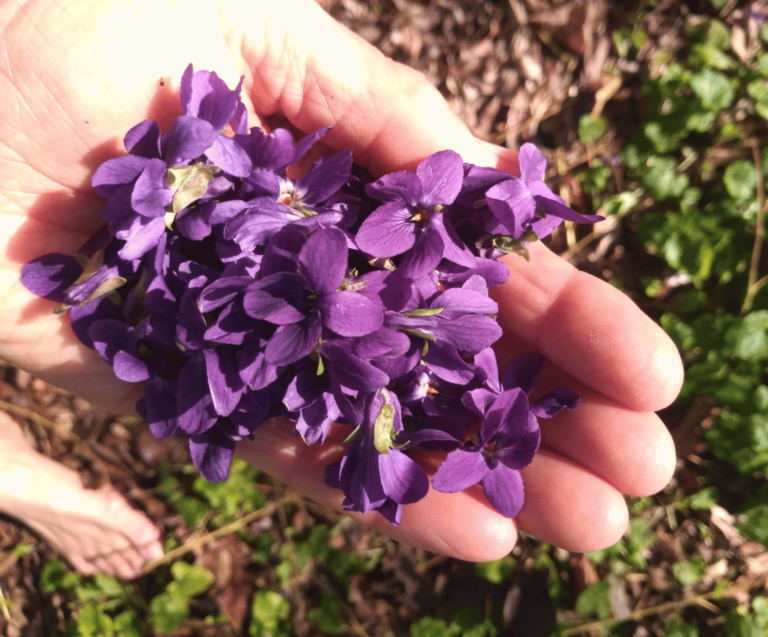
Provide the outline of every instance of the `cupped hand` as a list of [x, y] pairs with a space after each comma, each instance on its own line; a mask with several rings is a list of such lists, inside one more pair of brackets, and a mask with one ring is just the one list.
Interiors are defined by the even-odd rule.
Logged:
[[[329, 148], [353, 148], [355, 159], [377, 174], [415, 166], [424, 156], [450, 147], [468, 162], [517, 171], [515, 154], [476, 141], [423, 76], [388, 59], [326, 15], [312, 0], [249, 0], [190, 1], [170, 7], [155, 1], [15, 0], [0, 5], [0, 68], [0, 304], [0, 358], [110, 409], [131, 411], [143, 388], [116, 380], [103, 360], [76, 340], [65, 318], [51, 314], [53, 304], [29, 293], [18, 281], [23, 264], [50, 251], [73, 254], [100, 225], [101, 199], [90, 189], [90, 177], [101, 162], [124, 153], [122, 137], [135, 123], [151, 117], [165, 129], [179, 112], [178, 85], [185, 66], [214, 70], [233, 87], [241, 74], [245, 77], [243, 96], [250, 110], [262, 117], [281, 117], [298, 132], [334, 125], [324, 142]], [[664, 333], [617, 289], [577, 270], [542, 246], [533, 246], [531, 263], [509, 256], [510, 280], [494, 292], [505, 335], [496, 350], [501, 363], [522, 352], [539, 351], [549, 360], [539, 387], [543, 392], [555, 386], [576, 390], [582, 397], [580, 407], [542, 424], [542, 449], [523, 474], [527, 502], [516, 520], [505, 519], [489, 506], [478, 488], [450, 496], [433, 491], [421, 502], [405, 507], [402, 524], [395, 529], [378, 514], [352, 515], [398, 539], [466, 560], [491, 560], [508, 553], [516, 541], [518, 528], [571, 551], [593, 551], [614, 543], [626, 529], [627, 511], [622, 493], [639, 496], [658, 492], [670, 479], [675, 463], [674, 448], [666, 428], [653, 412], [671, 403], [682, 383], [682, 367], [676, 348]], [[342, 494], [323, 485], [323, 468], [339, 455], [340, 432], [334, 432], [323, 447], [306, 447], [284, 422], [268, 421], [255, 431], [255, 440], [240, 445], [239, 455], [323, 503], [340, 508]], [[434, 458], [423, 453], [422, 461], [428, 466]]]

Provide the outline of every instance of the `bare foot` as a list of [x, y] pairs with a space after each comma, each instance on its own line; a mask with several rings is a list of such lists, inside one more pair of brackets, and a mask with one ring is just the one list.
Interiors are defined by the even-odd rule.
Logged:
[[72, 566], [85, 575], [102, 573], [126, 579], [137, 577], [146, 563], [164, 555], [159, 531], [144, 515], [133, 509], [119, 493], [111, 488], [85, 490], [77, 473], [36, 452], [29, 446], [17, 424], [5, 414], [0, 413], [0, 511], [19, 520], [39, 534], [53, 550], [70, 562]]

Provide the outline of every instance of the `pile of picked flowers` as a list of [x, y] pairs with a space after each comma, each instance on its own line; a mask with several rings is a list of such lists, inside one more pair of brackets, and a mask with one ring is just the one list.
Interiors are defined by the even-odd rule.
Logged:
[[414, 172], [397, 172], [375, 179], [344, 150], [317, 160], [300, 180], [287, 174], [330, 129], [321, 129], [296, 141], [288, 130], [248, 129], [246, 109], [240, 98], [242, 82], [232, 91], [214, 72], [194, 71], [189, 65], [180, 83], [183, 112], [164, 135], [152, 119], [139, 123], [124, 136], [128, 155], [105, 161], [93, 175], [92, 186], [106, 201], [102, 217], [107, 226], [83, 246], [78, 255], [46, 254], [23, 267], [22, 282], [31, 292], [57, 303], [56, 313], [69, 312], [75, 335], [111, 365], [117, 379], [146, 383], [145, 396], [136, 407], [157, 438], [187, 434], [193, 463], [209, 481], [227, 479], [235, 447], [266, 419], [280, 416], [309, 444], [323, 444], [333, 421], [350, 427], [344, 457], [326, 468], [326, 483], [344, 491], [347, 511], [378, 511], [394, 524], [399, 523], [404, 505], [420, 501], [430, 488], [427, 474], [408, 454], [416, 447], [449, 451], [430, 482], [435, 490], [452, 494], [481, 483], [488, 500], [503, 516], [516, 516], [525, 500], [519, 470], [531, 463], [540, 441], [539, 421], [578, 404], [577, 395], [561, 388], [530, 402], [542, 360], [536, 353], [516, 358], [500, 375], [492, 345], [502, 336], [489, 290], [506, 282], [510, 271], [497, 259], [508, 252], [527, 256], [525, 244], [547, 235], [564, 220], [592, 223], [602, 218], [575, 213], [542, 182], [547, 161], [534, 146], [525, 143], [520, 152], [521, 177], [465, 163], [449, 149], [425, 158]]

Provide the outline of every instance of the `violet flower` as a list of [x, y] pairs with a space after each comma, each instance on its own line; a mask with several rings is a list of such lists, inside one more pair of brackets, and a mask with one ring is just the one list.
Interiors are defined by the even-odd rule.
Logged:
[[299, 272], [280, 272], [267, 276], [250, 286], [244, 295], [244, 309], [251, 317], [280, 325], [266, 347], [266, 361], [276, 365], [288, 365], [309, 354], [317, 345], [324, 327], [341, 336], [356, 337], [374, 332], [381, 327], [383, 320], [383, 308], [364, 295], [338, 289], [348, 272], [347, 241], [343, 232], [335, 228], [327, 228], [317, 232], [308, 239], [298, 256]]
[[420, 163], [415, 173], [403, 171], [385, 176], [365, 189], [369, 196], [385, 202], [364, 221], [356, 236], [356, 243], [360, 249], [375, 257], [386, 258], [403, 255], [398, 267], [401, 275], [415, 279], [434, 269], [443, 258], [466, 267], [474, 267], [473, 256], [447, 221], [442, 210], [454, 201], [461, 188], [463, 175], [463, 165], [460, 157], [455, 152], [446, 150], [434, 154]]
[[427, 495], [429, 486], [428, 479], [423, 469], [403, 452], [397, 448], [397, 434], [403, 430], [400, 406], [395, 394], [386, 390], [381, 390], [363, 398], [361, 418], [351, 436], [352, 442], [345, 456], [339, 461], [329, 466], [325, 473], [326, 485], [342, 489], [346, 497], [343, 503], [344, 510], [366, 512], [377, 510], [394, 525], [400, 524], [403, 505], [417, 502]]
[[[521, 177], [507, 180], [493, 186], [486, 192], [486, 200], [492, 212], [513, 239], [519, 240], [524, 238], [526, 234], [532, 232], [539, 238], [547, 236], [564, 220], [580, 223], [592, 223], [604, 220], [600, 215], [582, 215], [570, 209], [562, 198], [554, 194], [543, 181], [546, 168], [546, 158], [533, 144], [527, 143], [520, 148], [519, 159]], [[537, 216], [538, 208], [544, 212], [545, 216]]]
[[521, 511], [524, 501], [523, 482], [519, 472], [532, 461], [540, 442], [540, 433], [536, 419], [529, 409], [527, 397], [521, 389], [514, 389], [501, 393], [489, 407], [478, 433], [468, 444], [449, 453], [432, 478], [432, 487], [440, 492], [451, 493], [462, 491], [480, 482], [489, 501], [499, 513], [507, 517], [514, 517]]

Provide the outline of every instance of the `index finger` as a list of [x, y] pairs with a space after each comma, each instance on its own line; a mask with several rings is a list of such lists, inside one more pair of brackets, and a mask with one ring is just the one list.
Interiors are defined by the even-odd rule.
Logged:
[[499, 304], [499, 323], [505, 331], [532, 344], [545, 356], [576, 379], [600, 393], [631, 409], [643, 411], [656, 411], [669, 405], [679, 393], [683, 379], [683, 367], [677, 348], [667, 334], [621, 291], [589, 274], [581, 272], [541, 244], [532, 244], [530, 263], [512, 255], [504, 259], [511, 271], [508, 281], [491, 293]]

